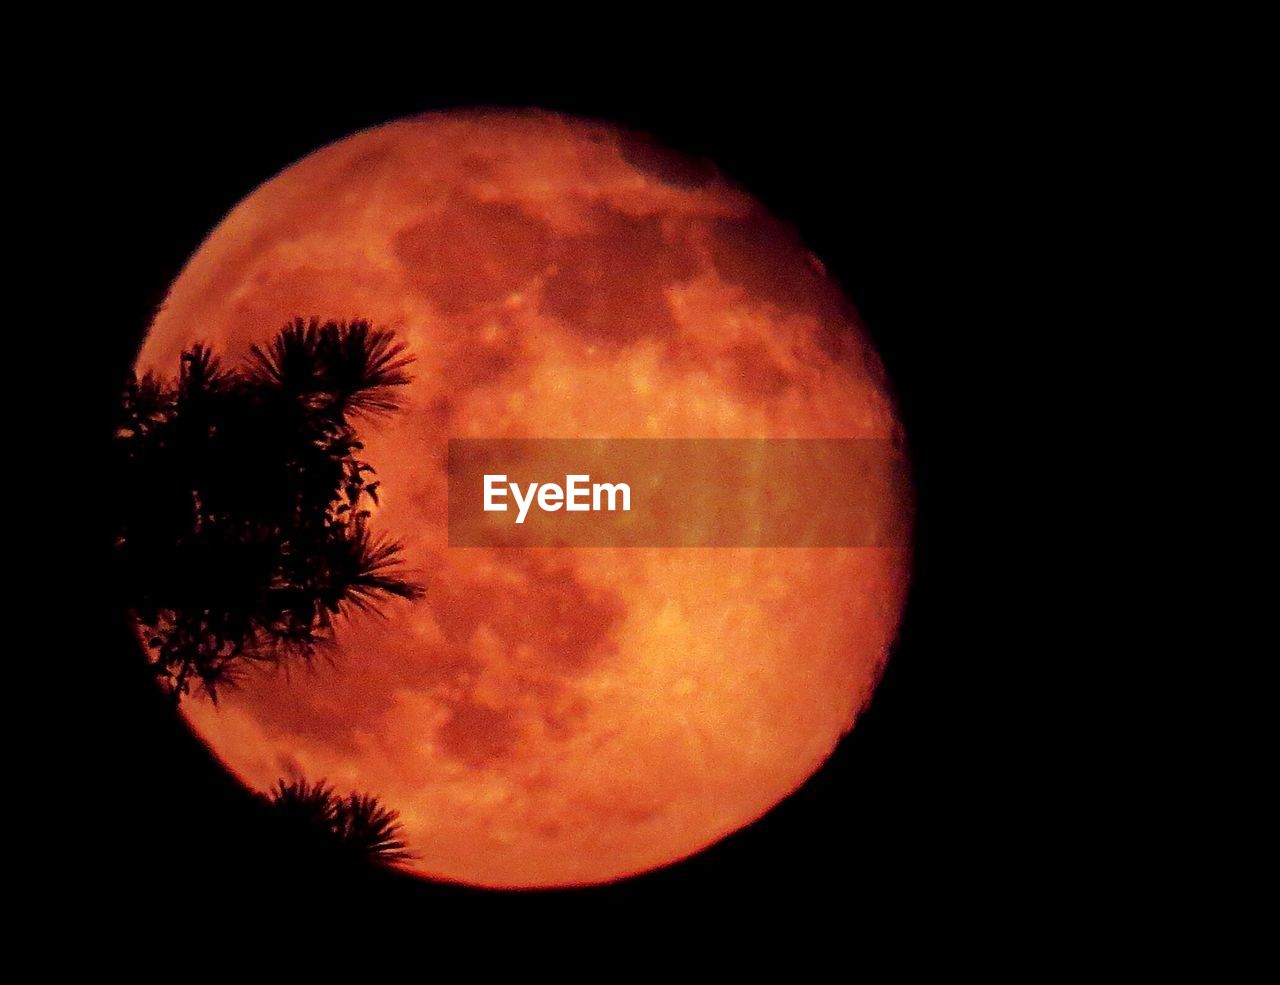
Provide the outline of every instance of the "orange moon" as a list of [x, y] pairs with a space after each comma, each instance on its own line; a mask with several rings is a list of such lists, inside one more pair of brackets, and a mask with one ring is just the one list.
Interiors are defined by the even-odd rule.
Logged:
[[359, 615], [341, 627], [331, 661], [251, 675], [215, 705], [194, 694], [181, 706], [192, 727], [244, 784], [263, 790], [290, 772], [373, 793], [400, 813], [418, 875], [490, 887], [550, 887], [608, 882], [681, 860], [760, 817], [818, 769], [870, 699], [896, 632], [910, 572], [907, 548], [448, 548], [445, 457], [449, 438], [871, 438], [902, 437], [882, 367], [847, 300], [792, 231], [714, 169], [612, 125], [530, 110], [437, 113], [364, 131], [313, 153], [253, 191], [212, 231], [173, 284], [139, 355], [138, 367], [175, 376], [183, 348], [203, 340], [235, 363], [296, 316], [368, 320], [396, 331], [417, 358], [400, 413], [364, 427], [367, 456], [383, 485], [377, 527], [406, 542], [406, 562], [427, 589], [422, 601], [388, 603], [383, 617]]

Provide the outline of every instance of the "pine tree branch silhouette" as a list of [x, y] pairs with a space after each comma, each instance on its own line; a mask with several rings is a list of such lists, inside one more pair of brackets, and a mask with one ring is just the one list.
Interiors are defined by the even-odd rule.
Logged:
[[424, 590], [402, 571], [401, 543], [372, 529], [370, 505], [379, 502], [374, 466], [363, 460], [357, 425], [398, 411], [397, 389], [408, 383], [411, 358], [392, 332], [358, 321], [346, 323], [296, 320], [284, 328], [268, 347], [254, 347], [244, 367], [228, 368], [206, 346], [196, 345], [182, 354], [178, 379], [166, 382], [150, 374], [127, 383], [115, 434], [117, 477], [108, 494], [116, 497], [118, 588], [142, 629], [154, 677], [177, 704], [195, 688], [214, 700], [252, 665], [310, 659], [333, 640], [337, 621], [352, 610], [376, 610], [383, 599], [418, 599]]
[[370, 862], [393, 865], [416, 857], [407, 848], [397, 811], [384, 807], [375, 796], [353, 792], [344, 797], [336, 794], [334, 787], [321, 780], [311, 783], [302, 778], [280, 779], [264, 799], [282, 834], [319, 854], [323, 853], [338, 862], [360, 864]]

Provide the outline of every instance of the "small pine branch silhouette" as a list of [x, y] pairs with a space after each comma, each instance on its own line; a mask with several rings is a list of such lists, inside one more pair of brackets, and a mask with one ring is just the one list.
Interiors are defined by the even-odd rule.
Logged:
[[406, 371], [412, 360], [404, 355], [405, 347], [389, 330], [373, 328], [366, 320], [346, 324], [297, 319], [279, 333], [269, 347], [252, 347], [252, 372], [258, 381], [274, 385], [286, 392], [307, 399], [320, 399], [320, 405], [340, 414], [353, 413], [378, 414], [389, 413], [400, 408], [394, 390], [410, 381]]
[[392, 865], [410, 860], [415, 857], [407, 848], [397, 811], [385, 807], [375, 796], [353, 792], [344, 797], [337, 795], [333, 787], [321, 779], [309, 784], [303, 777], [287, 781], [279, 779], [266, 798], [273, 815], [288, 833], [300, 839], [307, 839], [344, 860]]

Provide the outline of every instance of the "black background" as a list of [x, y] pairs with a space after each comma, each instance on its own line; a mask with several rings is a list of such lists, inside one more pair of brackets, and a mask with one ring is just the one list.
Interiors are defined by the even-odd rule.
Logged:
[[[1010, 361], [988, 363], [1000, 287], [985, 262], [990, 243], [988, 200], [1010, 162], [1008, 133], [996, 137], [981, 95], [945, 76], [904, 72], [854, 80], [838, 71], [761, 84], [735, 77], [681, 81], [679, 85], [569, 81], [486, 85], [440, 77], [378, 92], [309, 85], [201, 95], [153, 83], [89, 96], [79, 110], [82, 123], [96, 135], [85, 222], [101, 314], [91, 346], [95, 435], [105, 441], [109, 405], [168, 286], [211, 227], [257, 185], [322, 144], [400, 116], [455, 105], [530, 105], [622, 122], [686, 152], [710, 158], [798, 230], [859, 308], [886, 365], [910, 440], [919, 498], [915, 572], [900, 638], [874, 702], [818, 775], [759, 822], [681, 864], [612, 886], [553, 892], [493, 893], [390, 876], [356, 880], [280, 858], [263, 844], [244, 795], [151, 691], [120, 613], [105, 610], [86, 620], [95, 643], [82, 671], [91, 700], [79, 770], [95, 784], [89, 808], [77, 797], [71, 891], [99, 894], [122, 884], [171, 908], [210, 899], [266, 897], [286, 906], [419, 907], [526, 916], [572, 908], [608, 911], [743, 902], [775, 909], [803, 899], [868, 900], [918, 919], [923, 911], [954, 908], [1008, 871], [1022, 819], [1002, 707], [1015, 700], [1017, 685], [997, 658], [1015, 629], [1011, 619], [991, 620], [1008, 579], [973, 507], [1015, 495], [1011, 489], [974, 480], [995, 440], [985, 410], [987, 385]], [[106, 571], [109, 518], [103, 517], [94, 555]]]

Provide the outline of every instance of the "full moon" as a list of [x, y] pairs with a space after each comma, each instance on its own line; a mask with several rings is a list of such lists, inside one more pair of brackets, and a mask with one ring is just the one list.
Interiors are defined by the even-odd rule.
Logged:
[[796, 233], [715, 169], [617, 126], [538, 111], [457, 111], [404, 120], [359, 133], [315, 152], [252, 191], [209, 235], [172, 285], [139, 354], [138, 368], [175, 377], [184, 348], [204, 341], [234, 365], [295, 318], [364, 319], [395, 331], [416, 358], [399, 413], [361, 426], [382, 497], [373, 522], [405, 545], [406, 567], [427, 590], [420, 601], [395, 601], [342, 623], [329, 659], [252, 673], [213, 703], [195, 693], [180, 706], [193, 729], [243, 784], [261, 790], [294, 773], [373, 794], [400, 813], [415, 875], [488, 887], [554, 887], [609, 882], [679, 861], [757, 819], [813, 775], [870, 700], [895, 635], [909, 581], [908, 547], [556, 548], [449, 548], [446, 455], [450, 438], [903, 438], [881, 364], [849, 303]]

